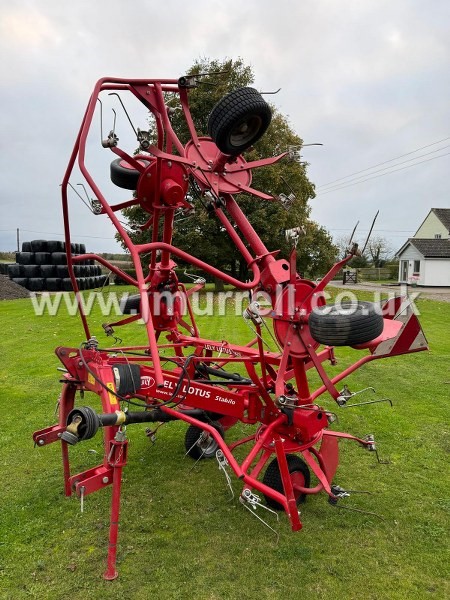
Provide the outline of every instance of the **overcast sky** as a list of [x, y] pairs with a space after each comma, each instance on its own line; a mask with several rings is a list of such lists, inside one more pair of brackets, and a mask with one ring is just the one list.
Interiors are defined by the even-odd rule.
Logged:
[[[0, 181], [0, 250], [15, 249], [16, 228], [20, 228], [22, 239], [62, 239], [60, 185], [92, 87], [99, 77], [178, 77], [199, 57], [224, 59], [241, 57], [254, 68], [256, 87], [263, 91], [283, 89], [272, 99], [306, 143], [321, 142], [323, 147], [304, 148], [304, 158], [310, 163], [309, 177], [317, 186], [317, 198], [312, 201], [312, 217], [335, 235], [348, 234], [358, 219], [362, 230], [367, 230], [376, 211], [381, 210], [375, 229], [397, 248], [417, 229], [431, 207], [450, 207], [450, 2], [446, 0], [311, 0], [292, 2], [285, 0], [208, 1], [82, 0], [71, 2], [51, 0], [14, 0], [0, 4], [1, 95], [0, 128], [1, 158]], [[114, 251], [113, 231], [104, 218], [93, 218], [75, 195], [71, 203], [73, 240], [84, 241], [91, 251]], [[96, 141], [96, 149], [91, 162], [107, 183], [109, 156]], [[129, 134], [125, 119], [118, 115], [118, 133], [122, 141]], [[114, 199], [128, 199], [122, 190], [112, 192]], [[109, 107], [105, 117], [105, 129], [111, 128]], [[386, 166], [395, 171], [384, 176]]]

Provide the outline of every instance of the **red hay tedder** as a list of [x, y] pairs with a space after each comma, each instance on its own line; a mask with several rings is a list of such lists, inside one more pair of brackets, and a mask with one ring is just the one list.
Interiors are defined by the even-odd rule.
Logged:
[[[254, 88], [238, 88], [216, 104], [208, 120], [209, 137], [198, 137], [188, 106], [188, 90], [198, 84], [196, 76], [177, 79], [101, 79], [93, 89], [62, 185], [62, 199], [68, 268], [78, 302], [86, 339], [78, 348], [58, 347], [55, 352], [65, 368], [57, 425], [35, 432], [32, 438], [39, 447], [58, 441], [61, 445], [65, 493], [82, 498], [112, 484], [112, 497], [106, 579], [117, 578], [116, 559], [122, 470], [127, 461], [126, 424], [180, 420], [187, 422], [185, 450], [193, 459], [216, 457], [228, 480], [229, 468], [242, 482], [241, 502], [250, 510], [261, 506], [261, 493], [270, 509], [286, 511], [293, 531], [301, 529], [298, 505], [308, 495], [325, 491], [332, 503], [349, 494], [332, 482], [338, 465], [338, 438], [354, 440], [368, 450], [377, 451], [373, 435], [363, 439], [329, 429], [336, 416], [316, 403], [327, 392], [342, 407], [353, 395], [346, 386], [339, 392], [336, 384], [368, 361], [428, 349], [419, 323], [407, 299], [396, 296], [380, 306], [365, 302], [326, 306], [323, 290], [330, 280], [358, 251], [356, 244], [317, 284], [296, 273], [296, 246], [303, 229], [298, 226], [286, 232], [293, 246], [289, 260], [277, 258], [277, 251], [267, 249], [234, 198], [243, 191], [262, 201], [278, 201], [289, 207], [294, 195], [274, 196], [252, 188], [252, 170], [286, 159], [298, 160], [299, 149], [292, 148], [278, 156], [247, 162], [241, 154], [263, 135], [271, 121], [271, 108]], [[135, 192], [129, 201], [110, 205], [85, 165], [86, 143], [99, 97], [104, 91], [133, 95], [154, 116], [156, 135], [137, 129], [138, 155], [121, 150], [114, 130], [101, 143], [118, 157], [111, 163], [111, 180], [115, 185]], [[142, 346], [100, 348], [87, 323], [73, 267], [85, 260], [94, 260], [140, 291], [122, 304], [123, 320], [103, 325], [106, 335], [113, 335], [114, 328], [142, 318], [149, 342]], [[205, 283], [200, 279], [189, 291], [178, 280], [172, 256], [251, 295], [243, 316], [255, 331], [255, 338], [245, 346], [201, 337], [188, 298]], [[246, 261], [252, 274], [252, 281], [241, 281], [172, 245], [175, 214], [191, 212], [192, 189], [201, 194]], [[136, 272], [135, 278], [96, 254], [72, 255], [67, 187], [76, 161], [96, 200], [91, 203], [94, 214], [108, 216], [128, 249]], [[69, 446], [93, 437], [99, 428], [104, 428], [104, 456], [102, 464], [78, 474], [70, 473]], [[135, 245], [117, 215], [123, 208], [139, 205], [149, 216], [141, 231], [149, 231], [149, 242]], [[327, 362], [336, 365], [334, 346], [351, 346], [361, 351], [361, 357], [352, 366], [330, 377], [323, 366]], [[172, 109], [166, 105], [167, 92], [177, 95], [190, 133], [191, 140], [183, 146], [171, 125]], [[239, 421], [253, 426], [255, 433], [228, 445], [224, 433]], [[75, 406], [76, 395], [86, 391], [100, 396], [103, 413], [98, 414], [88, 406]], [[270, 300], [273, 332], [253, 294], [264, 292]], [[322, 384], [313, 391], [307, 379], [310, 369], [318, 374]], [[243, 443], [250, 449], [241, 463], [232, 452]], [[262, 334], [271, 336], [275, 351], [268, 350]], [[150, 257], [144, 270], [142, 256]], [[315, 483], [309, 484], [312, 471]]]

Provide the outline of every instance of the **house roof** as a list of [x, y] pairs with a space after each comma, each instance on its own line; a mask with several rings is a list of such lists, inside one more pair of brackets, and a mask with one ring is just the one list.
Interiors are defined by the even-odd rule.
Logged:
[[432, 210], [437, 217], [439, 219], [449, 232], [450, 232], [450, 208], [434, 208]]
[[429, 212], [418, 228], [415, 234], [416, 235], [417, 233], [428, 218], [431, 213], [434, 213], [437, 218], [439, 219], [446, 229], [450, 232], [450, 209], [444, 208], [431, 208]]
[[405, 244], [401, 247], [397, 253], [399, 257], [410, 243], [413, 246], [426, 258], [450, 258], [450, 239], [429, 239], [409, 238]]

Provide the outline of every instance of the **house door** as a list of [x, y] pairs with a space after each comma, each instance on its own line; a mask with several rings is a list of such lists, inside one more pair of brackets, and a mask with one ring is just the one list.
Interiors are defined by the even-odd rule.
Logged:
[[407, 282], [408, 280], [408, 267], [409, 261], [405, 260], [401, 261], [401, 282]]

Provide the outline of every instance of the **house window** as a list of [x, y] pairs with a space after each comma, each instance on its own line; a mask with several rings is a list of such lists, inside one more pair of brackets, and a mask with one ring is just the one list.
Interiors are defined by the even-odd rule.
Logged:
[[420, 260], [416, 260], [414, 261], [414, 265], [413, 274], [416, 275], [420, 275]]
[[437, 239], [441, 239], [442, 235], [441, 237], [441, 234], [435, 234], [434, 238]]

